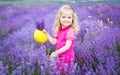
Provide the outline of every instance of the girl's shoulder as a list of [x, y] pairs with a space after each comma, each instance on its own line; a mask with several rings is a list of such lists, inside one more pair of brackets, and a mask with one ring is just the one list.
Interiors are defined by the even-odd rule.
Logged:
[[66, 32], [66, 34], [70, 35], [75, 34], [76, 34], [75, 30], [74, 29], [70, 27]]
[[71, 27], [66, 31], [71, 32], [75, 32], [75, 30]]

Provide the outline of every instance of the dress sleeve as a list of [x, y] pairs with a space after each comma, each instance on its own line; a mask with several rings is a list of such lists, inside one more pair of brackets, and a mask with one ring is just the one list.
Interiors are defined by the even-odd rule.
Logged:
[[76, 36], [75, 35], [75, 31], [73, 29], [69, 29], [66, 34], [66, 39], [73, 40], [71, 41], [75, 40]]

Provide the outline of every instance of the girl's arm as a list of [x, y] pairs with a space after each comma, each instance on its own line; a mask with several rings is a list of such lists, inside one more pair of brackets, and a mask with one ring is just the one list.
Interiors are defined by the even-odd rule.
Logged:
[[65, 46], [64, 46], [58, 50], [56, 50], [57, 54], [60, 54], [67, 51], [70, 47], [72, 43], [72, 40], [67, 40]]
[[51, 37], [49, 33], [47, 33], [48, 39], [51, 44], [54, 45], [57, 43], [57, 39], [52, 37], [52, 35]]
[[65, 46], [64, 46], [58, 50], [54, 51], [50, 56], [50, 58], [55, 57], [60, 54], [67, 51], [70, 47], [72, 43], [72, 40], [67, 40]]

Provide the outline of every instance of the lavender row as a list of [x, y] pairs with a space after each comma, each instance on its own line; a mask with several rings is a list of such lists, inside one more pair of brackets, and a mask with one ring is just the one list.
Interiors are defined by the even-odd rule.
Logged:
[[[38, 27], [42, 28], [44, 27], [49, 33], [53, 35], [52, 30], [54, 20], [56, 12], [60, 5], [61, 4], [57, 5], [1, 5], [0, 8], [1, 13], [0, 15], [4, 15], [4, 16], [0, 16], [2, 18], [0, 22], [0, 30], [1, 32], [0, 37], [1, 35], [0, 42], [0, 74], [3, 75], [38, 75], [47, 75], [45, 74], [52, 75], [60, 75], [60, 71], [56, 71], [56, 65], [54, 61], [50, 61], [48, 57], [53, 50], [55, 50], [54, 46], [52, 46], [48, 41], [44, 44], [39, 44], [34, 41], [33, 37], [34, 31], [36, 28], [36, 22], [42, 22], [43, 25]], [[78, 14], [78, 18], [80, 23], [80, 29], [81, 29], [77, 35], [77, 38], [75, 43], [75, 47], [76, 63], [71, 63], [71, 67], [68, 71], [70, 75], [116, 75], [120, 74], [120, 38], [119, 17], [119, 5], [99, 4], [78, 4], [74, 5], [70, 4], [74, 9], [74, 11]], [[8, 23], [11, 22], [15, 24], [12, 28], [12, 24], [6, 24], [4, 23]], [[8, 10], [8, 8], [12, 11], [10, 13], [4, 10]], [[117, 13], [117, 14], [111, 11], [116, 9]], [[64, 68], [68, 67], [66, 66], [66, 64]], [[3, 17], [7, 16], [7, 18]], [[6, 36], [2, 36], [6, 34]], [[11, 32], [8, 31], [11, 30]]]

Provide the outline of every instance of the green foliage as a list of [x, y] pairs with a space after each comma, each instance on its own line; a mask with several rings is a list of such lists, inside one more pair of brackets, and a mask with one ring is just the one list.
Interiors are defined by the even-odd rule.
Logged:
[[48, 50], [47, 48], [46, 53], [46, 55], [50, 56], [50, 55], [54, 50], [55, 49], [51, 48]]
[[117, 43], [116, 48], [117, 52], [118, 50], [119, 56], [120, 54], [120, 44]]

